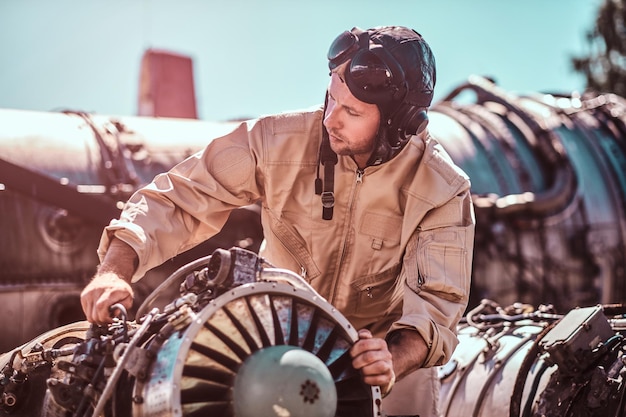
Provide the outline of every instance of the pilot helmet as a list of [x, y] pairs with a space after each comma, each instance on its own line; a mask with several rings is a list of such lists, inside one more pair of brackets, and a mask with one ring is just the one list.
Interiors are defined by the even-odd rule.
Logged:
[[349, 89], [356, 98], [364, 102], [378, 105], [381, 116], [376, 148], [368, 165], [377, 165], [393, 158], [406, 144], [411, 136], [419, 133], [424, 130], [428, 122], [426, 111], [432, 102], [436, 77], [435, 58], [429, 46], [421, 35], [412, 29], [401, 26], [382, 26], [364, 30], [356, 27], [339, 35], [332, 43], [328, 51], [329, 67], [331, 71], [348, 62], [343, 76]]

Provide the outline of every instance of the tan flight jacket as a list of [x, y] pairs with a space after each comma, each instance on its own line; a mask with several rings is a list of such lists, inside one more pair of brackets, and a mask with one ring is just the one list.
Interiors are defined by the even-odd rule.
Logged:
[[126, 205], [120, 219], [112, 221], [103, 234], [98, 254], [103, 257], [112, 234], [131, 245], [139, 256], [139, 266], [133, 280], [138, 280], [150, 269], [218, 233], [233, 208], [261, 202], [265, 243], [262, 255], [276, 266], [290, 269], [302, 275], [319, 293], [340, 310], [357, 329], [368, 327], [379, 337], [398, 329], [416, 329], [429, 344], [430, 351], [424, 366], [444, 364], [457, 344], [455, 328], [466, 307], [469, 293], [474, 232], [474, 219], [469, 180], [432, 137], [424, 141], [416, 137], [391, 161], [359, 170], [352, 157], [340, 156], [335, 169], [333, 220], [323, 220], [321, 199], [314, 189], [322, 130], [322, 109], [266, 117], [242, 123], [230, 133], [214, 140], [202, 151], [190, 157], [134, 194]]

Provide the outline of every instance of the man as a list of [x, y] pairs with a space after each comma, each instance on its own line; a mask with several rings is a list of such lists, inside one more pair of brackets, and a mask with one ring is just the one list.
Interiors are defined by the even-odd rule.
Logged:
[[415, 30], [393, 26], [343, 32], [331, 45], [328, 55], [331, 74], [324, 108], [265, 117], [245, 122], [222, 138], [215, 139], [203, 150], [165, 173], [131, 197], [122, 214], [105, 229], [99, 250], [102, 262], [94, 279], [83, 291], [81, 299], [88, 321], [110, 323], [108, 307], [118, 301], [130, 307], [133, 295], [129, 282], [140, 279], [147, 270], [218, 233], [233, 208], [261, 202], [265, 243], [262, 255], [275, 265], [301, 273], [321, 295], [340, 310], [359, 331], [360, 340], [352, 347], [353, 366], [361, 371], [366, 384], [381, 386], [385, 398], [383, 408], [386, 415], [436, 415], [438, 388], [433, 366], [445, 363], [457, 344], [455, 329], [468, 300], [474, 230], [474, 219], [469, 180], [428, 133], [426, 112], [432, 100], [435, 81], [435, 61], [429, 46]]

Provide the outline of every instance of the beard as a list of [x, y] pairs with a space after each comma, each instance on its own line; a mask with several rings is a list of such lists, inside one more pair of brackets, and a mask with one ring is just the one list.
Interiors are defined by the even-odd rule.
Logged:
[[376, 142], [376, 136], [366, 139], [352, 140], [336, 133], [337, 132], [329, 131], [329, 139], [331, 148], [337, 155], [348, 156], [369, 156], [374, 150]]

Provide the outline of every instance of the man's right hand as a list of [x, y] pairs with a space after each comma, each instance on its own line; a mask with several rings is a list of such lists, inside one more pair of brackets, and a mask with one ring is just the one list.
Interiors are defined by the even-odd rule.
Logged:
[[107, 324], [113, 322], [109, 308], [116, 303], [121, 303], [127, 310], [131, 308], [133, 303], [133, 291], [129, 283], [124, 279], [112, 272], [107, 272], [103, 273], [98, 273], [92, 280], [83, 290], [81, 294], [81, 301], [82, 307], [88, 321], [97, 324]]
[[137, 265], [137, 256], [134, 250], [127, 244], [117, 238], [113, 238], [98, 271], [92, 280], [83, 290], [81, 294], [81, 305], [88, 321], [99, 325], [111, 323], [112, 319], [109, 308], [116, 303], [121, 303], [127, 310], [132, 307], [133, 299], [133, 292], [130, 282]]

